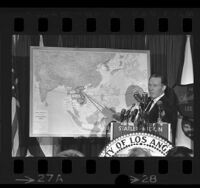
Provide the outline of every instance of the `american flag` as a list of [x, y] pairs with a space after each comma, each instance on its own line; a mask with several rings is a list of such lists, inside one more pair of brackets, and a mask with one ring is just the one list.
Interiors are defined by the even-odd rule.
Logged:
[[[25, 91], [23, 91], [19, 90], [19, 81], [21, 81], [21, 84], [24, 84], [24, 80], [19, 80], [18, 69], [16, 61], [14, 57], [15, 55], [16, 57], [17, 41], [18, 43], [20, 38], [19, 35], [13, 35], [13, 43], [12, 68], [12, 118], [12, 157], [19, 157], [17, 156], [23, 157], [27, 156], [30, 154], [33, 156], [45, 156], [37, 139], [38, 138], [30, 138], [29, 135], [25, 135], [28, 134], [23, 131], [25, 131], [25, 127], [27, 124], [27, 122], [23, 121], [24, 122], [20, 121], [24, 118], [24, 113], [21, 108], [20, 103], [22, 103], [22, 101], [20, 101], [20, 93]], [[24, 99], [22, 100], [28, 100], [26, 99], [28, 98]], [[25, 102], [24, 105], [26, 105]]]
[[20, 106], [19, 104], [18, 97], [17, 86], [18, 80], [15, 76], [15, 71], [13, 67], [12, 69], [12, 155], [13, 157], [18, 156], [20, 156], [19, 141], [19, 119], [18, 121], [19, 115], [19, 110]]

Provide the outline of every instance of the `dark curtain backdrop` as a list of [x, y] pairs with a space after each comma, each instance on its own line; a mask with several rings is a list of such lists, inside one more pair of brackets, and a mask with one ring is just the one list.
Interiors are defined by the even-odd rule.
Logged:
[[146, 46], [149, 51], [150, 49], [150, 53], [151, 73], [159, 73], [165, 76], [166, 76], [168, 83], [168, 87], [172, 87], [178, 82], [180, 82], [181, 73], [184, 60], [184, 53], [186, 40], [186, 36], [180, 35], [149, 35], [148, 37], [147, 35]]
[[[178, 81], [180, 76], [179, 74], [183, 61], [186, 36], [156, 35], [118, 35], [67, 35], [63, 36], [59, 35], [44, 35], [43, 40], [44, 46], [61, 47], [73, 47], [96, 48], [130, 49], [137, 50], [150, 50], [150, 59], [151, 73], [155, 73], [155, 72], [164, 74], [167, 77], [170, 88]], [[39, 36], [17, 36], [14, 44], [13, 42], [13, 65], [16, 69], [16, 73], [19, 79], [19, 101], [21, 105], [20, 130], [20, 143], [25, 149], [28, 147], [33, 149], [32, 153], [36, 152], [38, 156], [42, 155], [41, 151], [36, 147], [38, 143], [33, 138], [29, 138], [28, 134], [29, 132], [29, 64], [30, 66], [29, 57], [29, 46], [39, 46]], [[97, 156], [104, 146], [107, 141], [103, 138], [62, 138], [59, 143], [60, 143], [61, 147], [57, 147], [57, 153], [60, 149], [62, 151], [66, 149], [76, 149], [88, 156]]]

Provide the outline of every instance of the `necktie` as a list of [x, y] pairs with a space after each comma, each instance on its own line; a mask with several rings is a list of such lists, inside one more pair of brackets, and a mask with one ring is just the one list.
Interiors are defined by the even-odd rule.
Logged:
[[154, 101], [152, 99], [148, 104], [145, 111], [148, 112], [150, 110], [151, 106], [152, 105]]

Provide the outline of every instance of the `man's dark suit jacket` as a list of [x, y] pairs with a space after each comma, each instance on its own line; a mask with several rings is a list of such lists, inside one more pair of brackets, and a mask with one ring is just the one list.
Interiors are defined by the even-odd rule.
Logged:
[[[171, 123], [172, 133], [172, 143], [175, 144], [175, 138], [177, 123], [177, 109], [174, 103], [174, 106], [173, 103], [169, 101], [169, 99], [164, 95], [161, 99], [160, 97], [160, 101], [162, 101], [162, 109], [164, 110], [165, 114], [162, 118], [162, 121], [165, 122]], [[157, 122], [159, 109], [157, 103], [153, 106], [153, 107], [148, 114], [148, 119], [150, 123], [155, 123]]]

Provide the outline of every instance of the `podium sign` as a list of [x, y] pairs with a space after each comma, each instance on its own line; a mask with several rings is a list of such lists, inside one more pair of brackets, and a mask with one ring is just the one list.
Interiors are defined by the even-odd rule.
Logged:
[[[171, 142], [172, 141], [171, 130], [171, 124], [164, 122], [160, 122], [162, 123], [151, 123], [147, 125], [144, 131], [141, 132], [150, 133], [161, 137], [162, 137], [166, 139]], [[111, 128], [110, 139], [112, 140], [124, 135], [136, 132], [140, 132], [142, 131], [137, 129], [137, 126], [134, 126], [134, 124], [130, 124], [126, 125], [116, 122], [112, 122], [111, 124]]]
[[168, 152], [173, 148], [173, 145], [167, 140], [159, 136], [149, 133], [139, 132], [135, 132], [133, 133], [127, 134], [119, 137], [111, 141], [110, 143], [105, 146], [99, 155], [99, 157], [150, 157], [152, 156], [163, 157], [167, 156]]

